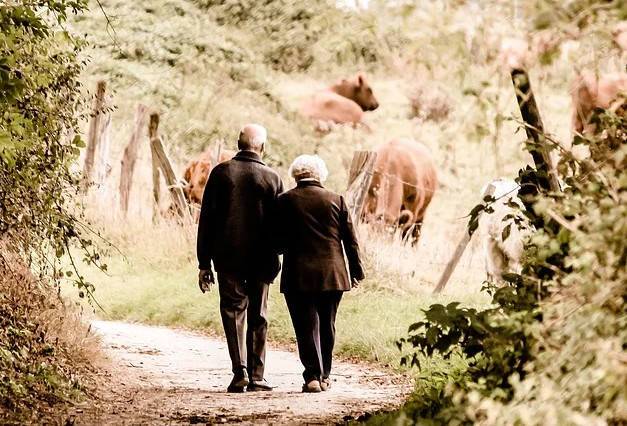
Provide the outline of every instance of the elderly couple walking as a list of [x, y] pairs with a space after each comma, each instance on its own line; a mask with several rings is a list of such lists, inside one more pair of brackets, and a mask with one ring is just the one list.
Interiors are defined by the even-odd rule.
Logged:
[[[217, 273], [221, 315], [234, 375], [227, 392], [269, 391], [274, 388], [264, 379], [267, 326], [267, 302], [269, 286], [281, 269], [278, 254], [284, 254], [280, 288], [285, 298], [296, 335], [299, 356], [304, 368], [303, 392], [319, 392], [329, 389], [335, 333], [335, 317], [342, 295], [364, 278], [358, 245], [350, 215], [343, 197], [323, 187], [327, 172], [324, 162], [316, 156], [299, 156], [290, 167], [290, 174], [296, 181], [296, 187], [284, 193], [281, 177], [261, 161], [267, 138], [266, 129], [259, 125], [250, 124], [243, 127], [239, 135], [237, 155], [231, 160], [218, 165], [212, 170], [204, 191], [198, 229], [197, 250], [199, 265], [199, 287], [204, 294], [215, 281], [211, 264]], [[348, 261], [350, 276], [347, 272], [344, 251]]]

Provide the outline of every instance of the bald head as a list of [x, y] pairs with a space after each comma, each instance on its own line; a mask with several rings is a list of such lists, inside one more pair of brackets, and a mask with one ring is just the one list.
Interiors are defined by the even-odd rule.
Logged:
[[241, 150], [247, 150], [254, 151], [258, 153], [262, 153], [267, 139], [267, 132], [265, 128], [258, 124], [247, 124], [241, 129], [238, 140], [238, 148]]

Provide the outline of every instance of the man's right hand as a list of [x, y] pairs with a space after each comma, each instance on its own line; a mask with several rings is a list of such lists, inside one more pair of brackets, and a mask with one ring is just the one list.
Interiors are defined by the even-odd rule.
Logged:
[[199, 287], [203, 294], [204, 293], [210, 291], [212, 285], [214, 284], [215, 280], [212, 270], [208, 269], [209, 270], [199, 270]]
[[353, 289], [357, 289], [359, 286], [359, 281], [357, 279], [353, 278], [351, 280], [351, 288]]

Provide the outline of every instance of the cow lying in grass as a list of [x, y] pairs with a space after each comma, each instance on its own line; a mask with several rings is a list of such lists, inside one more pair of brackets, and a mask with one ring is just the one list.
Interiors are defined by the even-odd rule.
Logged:
[[343, 79], [327, 88], [315, 93], [302, 104], [301, 111], [303, 115], [313, 120], [316, 124], [316, 129], [322, 132], [331, 130], [334, 125], [339, 124], [364, 125], [363, 116], [365, 111], [372, 111], [378, 108], [379, 104], [365, 76], [361, 73], [351, 79]]

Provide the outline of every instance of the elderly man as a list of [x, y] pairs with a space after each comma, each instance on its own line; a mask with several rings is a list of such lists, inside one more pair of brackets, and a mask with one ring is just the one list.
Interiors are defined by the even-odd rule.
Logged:
[[208, 291], [214, 282], [211, 266], [212, 261], [217, 274], [220, 299], [220, 310], [234, 376], [227, 392], [268, 391], [273, 389], [264, 378], [267, 326], [266, 311], [269, 285], [278, 274], [280, 267], [278, 256], [270, 238], [272, 233], [270, 225], [278, 196], [283, 190], [283, 184], [278, 174], [263, 163], [261, 159], [267, 139], [266, 128], [256, 124], [248, 124], [241, 129], [238, 141], [239, 151], [232, 160], [217, 165], [211, 172], [204, 191], [198, 228], [197, 251], [199, 266], [199, 285], [202, 292]]
[[[304, 368], [304, 379], [303, 392], [316, 392], [325, 391], [329, 388], [333, 349], [335, 340], [335, 317], [343, 292], [349, 290], [365, 277], [360, 259], [359, 248], [348, 209], [343, 197], [323, 187], [321, 183], [327, 178], [327, 168], [318, 156], [304, 155], [298, 157], [291, 166], [290, 173], [297, 183], [297, 187], [281, 195], [278, 202], [276, 231], [279, 249], [284, 255], [284, 264], [281, 280], [281, 291], [285, 296], [297, 339], [299, 356]], [[350, 271], [350, 280], [347, 271], [343, 250], [346, 254]]]

